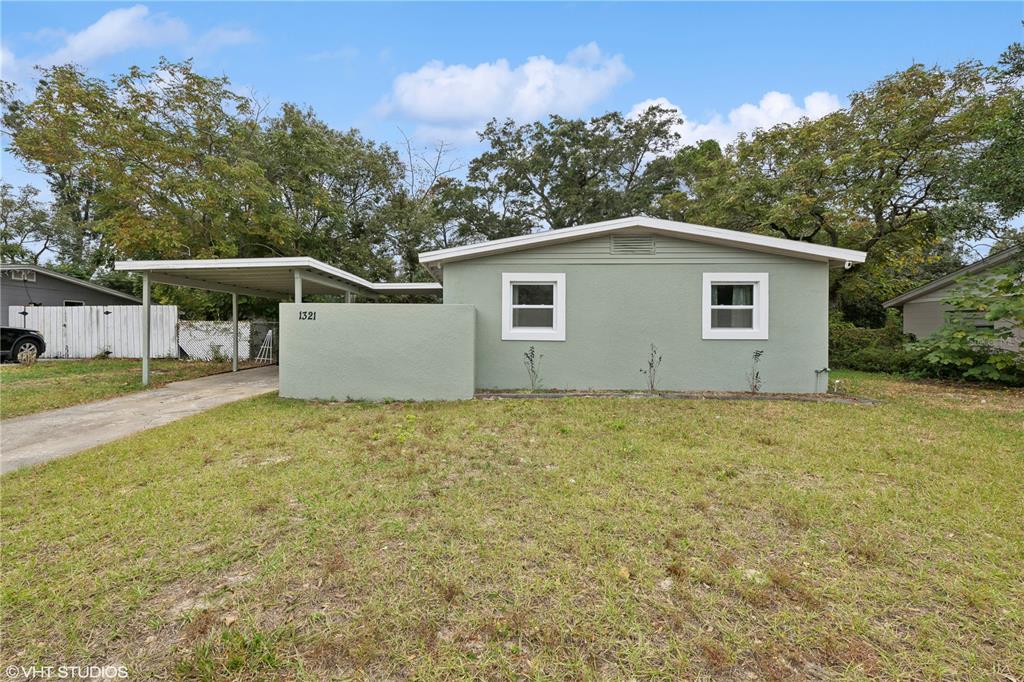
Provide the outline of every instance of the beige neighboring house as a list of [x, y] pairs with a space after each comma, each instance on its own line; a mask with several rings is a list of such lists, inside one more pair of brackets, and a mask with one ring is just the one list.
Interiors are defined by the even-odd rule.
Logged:
[[[958, 285], [958, 281], [965, 276], [978, 274], [1006, 264], [1023, 255], [1021, 247], [1015, 246], [1000, 251], [958, 270], [889, 300], [884, 302], [884, 308], [895, 307], [902, 309], [903, 325], [903, 332], [924, 339], [930, 336], [945, 323], [947, 313], [954, 309], [950, 306], [941, 303]], [[992, 323], [979, 316], [976, 322], [977, 327], [992, 327]], [[1014, 334], [1018, 339], [1024, 335], [1024, 330], [1018, 329]]]

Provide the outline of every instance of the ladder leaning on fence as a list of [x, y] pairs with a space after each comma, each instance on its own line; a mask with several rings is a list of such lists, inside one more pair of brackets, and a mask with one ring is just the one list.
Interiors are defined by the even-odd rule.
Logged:
[[273, 329], [270, 329], [265, 337], [256, 357], [256, 362], [260, 364], [269, 364], [273, 362]]

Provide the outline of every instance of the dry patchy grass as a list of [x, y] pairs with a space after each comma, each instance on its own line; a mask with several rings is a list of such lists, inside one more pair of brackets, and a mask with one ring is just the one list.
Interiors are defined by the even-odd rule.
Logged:
[[959, 387], [951, 400], [948, 387], [851, 374], [845, 377], [857, 390], [883, 399], [878, 405], [601, 399], [406, 404], [311, 404], [266, 397], [238, 403], [63, 460], [3, 477], [2, 660], [28, 665], [78, 661], [125, 663], [135, 679], [616, 679], [997, 678], [1024, 671], [1024, 535], [1019, 508], [1024, 495], [1024, 401], [1019, 393]]
[[[9, 418], [118, 396], [147, 388], [156, 388], [167, 383], [230, 371], [231, 362], [210, 362], [157, 359], [151, 360], [151, 384], [145, 388], [141, 383], [141, 360], [107, 358], [90, 360], [43, 360], [32, 366], [13, 364], [0, 365], [0, 417]], [[250, 362], [239, 366], [251, 366]]]

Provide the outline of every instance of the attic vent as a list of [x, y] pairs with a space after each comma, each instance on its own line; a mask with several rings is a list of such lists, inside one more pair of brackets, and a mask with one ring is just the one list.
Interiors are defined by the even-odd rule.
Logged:
[[30, 270], [11, 270], [11, 280], [26, 281], [34, 282], [36, 281], [35, 272]]
[[611, 242], [610, 253], [616, 255], [624, 255], [655, 254], [655, 240], [653, 235], [611, 235]]

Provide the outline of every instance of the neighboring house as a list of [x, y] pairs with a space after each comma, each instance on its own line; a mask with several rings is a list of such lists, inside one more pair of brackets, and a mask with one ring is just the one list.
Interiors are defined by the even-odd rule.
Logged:
[[[918, 339], [926, 339], [946, 323], [947, 313], [955, 310], [942, 302], [959, 284], [959, 280], [965, 276], [981, 274], [997, 267], [1006, 265], [1023, 255], [1020, 246], [1015, 246], [998, 252], [960, 269], [884, 302], [884, 308], [894, 307], [902, 309], [903, 333], [915, 335]], [[992, 326], [993, 323], [985, 320], [980, 315], [977, 320], [978, 326]], [[1018, 329], [1018, 335], [1024, 331]]]
[[[141, 304], [140, 299], [124, 293], [35, 265], [19, 264], [1, 264], [0, 269], [0, 324], [7, 326], [13, 323], [8, 319], [10, 306], [72, 306], [95, 305], [124, 305]], [[15, 319], [13, 326], [21, 326]]]

